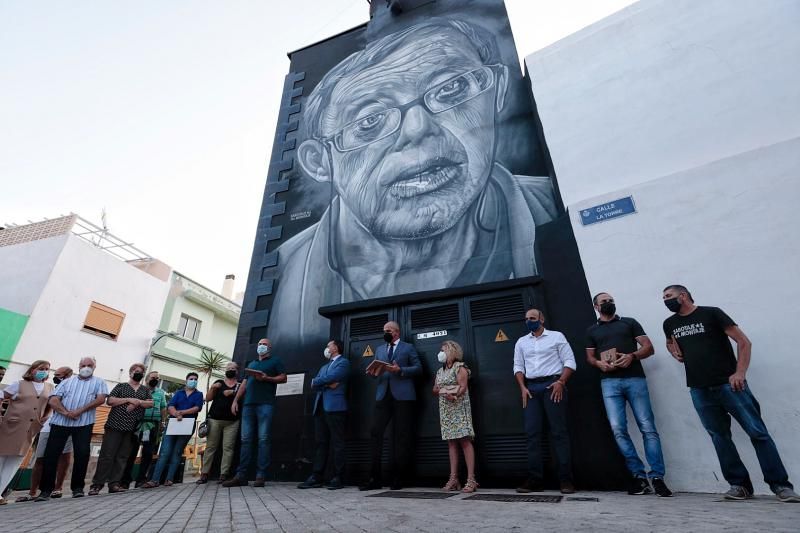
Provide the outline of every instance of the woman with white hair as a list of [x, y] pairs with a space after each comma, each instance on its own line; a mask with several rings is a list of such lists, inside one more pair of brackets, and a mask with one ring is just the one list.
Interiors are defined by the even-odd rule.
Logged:
[[461, 490], [458, 474], [459, 447], [463, 452], [467, 468], [467, 481], [462, 491], [468, 493], [475, 492], [478, 486], [474, 476], [475, 466], [475, 455], [472, 440], [475, 435], [472, 422], [471, 409], [468, 386], [470, 371], [463, 362], [463, 351], [460, 345], [453, 341], [445, 341], [437, 357], [442, 366], [437, 372], [432, 393], [439, 398], [440, 420], [442, 439], [448, 442], [450, 469], [450, 478], [442, 490], [449, 491]]

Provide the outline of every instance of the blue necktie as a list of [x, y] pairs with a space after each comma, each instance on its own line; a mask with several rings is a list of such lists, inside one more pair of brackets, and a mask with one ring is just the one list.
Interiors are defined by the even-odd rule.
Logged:
[[392, 344], [390, 344], [390, 346], [388, 354], [388, 358], [389, 362], [393, 362], [394, 350], [394, 345]]

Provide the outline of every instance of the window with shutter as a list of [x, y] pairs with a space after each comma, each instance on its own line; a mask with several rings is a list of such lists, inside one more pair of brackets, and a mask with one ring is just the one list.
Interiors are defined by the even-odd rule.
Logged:
[[119, 311], [96, 302], [92, 302], [85, 319], [82, 330], [116, 340], [121, 330], [125, 315], [126, 314]]

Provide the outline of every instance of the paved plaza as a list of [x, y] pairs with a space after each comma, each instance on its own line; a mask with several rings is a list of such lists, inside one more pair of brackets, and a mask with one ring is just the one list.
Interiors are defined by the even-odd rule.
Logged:
[[[79, 499], [65, 498], [44, 503], [13, 503], [0, 508], [0, 521], [5, 531], [62, 533], [107, 532], [121, 533], [136, 532], [226, 531], [339, 532], [383, 531], [395, 532], [540, 531], [704, 531], [744, 530], [746, 531], [800, 531], [800, 504], [783, 504], [767, 495], [743, 502], [725, 502], [719, 495], [678, 493], [674, 498], [659, 498], [655, 496], [629, 496], [623, 493], [580, 492], [556, 502], [508, 502], [467, 500], [468, 495], [458, 494], [447, 499], [403, 498], [374, 496], [388, 491], [359, 492], [354, 486], [336, 492], [323, 489], [298, 490], [290, 483], [268, 484], [267, 488], [222, 488], [214, 483], [203, 485], [189, 483], [166, 488], [132, 490], [122, 494], [107, 494]], [[516, 496], [512, 490], [481, 490], [476, 494]], [[401, 491], [404, 497], [414, 492], [423, 497], [435, 490], [419, 488]], [[531, 494], [559, 499], [557, 491]]]

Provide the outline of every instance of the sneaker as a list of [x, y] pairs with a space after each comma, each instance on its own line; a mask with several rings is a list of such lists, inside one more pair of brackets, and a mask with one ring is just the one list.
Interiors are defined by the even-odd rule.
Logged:
[[522, 485], [516, 488], [516, 492], [520, 493], [539, 492], [543, 491], [543, 487], [540, 481], [532, 478], [528, 478]]
[[324, 484], [320, 480], [313, 475], [311, 475], [308, 479], [301, 483], [297, 485], [298, 490], [299, 489], [322, 488]]
[[744, 500], [752, 497], [753, 495], [752, 491], [748, 491], [745, 487], [734, 485], [732, 485], [728, 491], [723, 495], [725, 499], [730, 500]]
[[649, 483], [646, 479], [637, 477], [632, 480], [628, 490], [628, 495], [643, 495], [653, 493]]
[[652, 486], [657, 496], [662, 497], [672, 497], [673, 493], [666, 485], [662, 478], [658, 478], [651, 479]]
[[794, 492], [792, 488], [788, 487], [782, 487], [775, 492], [777, 497], [779, 501], [786, 503], [800, 503], [800, 495]]
[[81, 490], [76, 490], [72, 492], [72, 498], [79, 498], [84, 497], [84, 492]]
[[39, 502], [48, 501], [50, 500], [51, 492], [43, 491], [35, 498], [34, 502]]
[[225, 481], [222, 485], [224, 487], [233, 487], [248, 486], [247, 480], [238, 478], [239, 477], [234, 477], [229, 480]]

